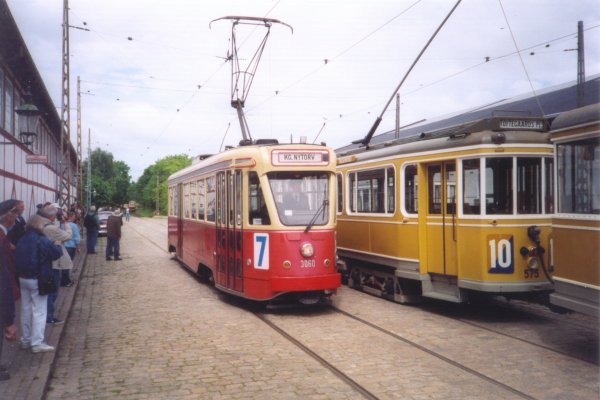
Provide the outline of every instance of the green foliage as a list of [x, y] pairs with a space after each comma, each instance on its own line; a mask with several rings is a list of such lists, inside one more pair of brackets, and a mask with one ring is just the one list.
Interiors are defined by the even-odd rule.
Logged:
[[132, 187], [133, 198], [140, 203], [143, 208], [154, 210], [156, 209], [157, 191], [158, 193], [160, 214], [166, 214], [167, 208], [167, 201], [168, 191], [167, 178], [172, 174], [192, 164], [189, 156], [183, 154], [179, 155], [168, 156], [156, 162], [145, 169], [142, 175]]
[[[112, 153], [99, 149], [94, 149], [91, 154], [91, 178], [92, 204], [100, 207], [105, 206], [120, 206], [129, 201], [129, 193], [131, 182], [130, 169], [128, 165], [121, 161], [115, 161]], [[87, 175], [89, 158], [84, 161], [83, 169], [84, 173], [84, 184], [87, 185]]]

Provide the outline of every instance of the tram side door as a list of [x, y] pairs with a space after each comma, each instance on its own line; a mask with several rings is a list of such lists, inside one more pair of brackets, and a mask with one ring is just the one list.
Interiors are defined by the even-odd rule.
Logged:
[[242, 186], [241, 171], [224, 171], [217, 173], [216, 224], [217, 272], [216, 280], [217, 284], [230, 290], [243, 291], [242, 247], [241, 214], [241, 198]]
[[457, 267], [456, 190], [456, 161], [446, 161], [439, 163], [425, 165], [427, 184], [426, 235], [427, 261], [427, 272], [454, 276], [458, 274]]

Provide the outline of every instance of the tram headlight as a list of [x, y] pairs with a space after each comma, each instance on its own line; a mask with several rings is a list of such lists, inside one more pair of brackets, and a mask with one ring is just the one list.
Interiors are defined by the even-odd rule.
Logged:
[[301, 253], [303, 257], [308, 258], [313, 256], [314, 254], [314, 249], [312, 244], [310, 243], [303, 243], [301, 247]]

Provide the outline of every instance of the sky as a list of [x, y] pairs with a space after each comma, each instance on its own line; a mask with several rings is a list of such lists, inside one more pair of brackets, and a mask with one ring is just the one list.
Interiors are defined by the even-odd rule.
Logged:
[[[91, 149], [102, 148], [130, 166], [134, 181], [155, 161], [174, 154], [216, 154], [225, 146], [236, 146], [242, 137], [236, 111], [231, 105], [231, 42], [232, 24], [230, 20], [211, 21], [228, 15], [273, 18], [291, 25], [273, 24], [244, 107], [252, 139], [277, 138], [281, 143], [298, 142], [301, 137], [337, 148], [365, 136], [418, 55], [455, 4], [454, 0], [69, 0], [71, 139], [76, 144], [77, 116], [77, 76], [81, 81], [81, 114], [84, 150], [87, 155], [87, 134], [91, 132]], [[400, 126], [464, 111], [495, 101], [534, 92], [577, 79], [577, 21], [584, 21], [586, 76], [600, 74], [600, 0], [463, 0], [431, 43], [400, 88]], [[63, 0], [6, 0], [59, 114], [61, 105]], [[236, 32], [240, 68], [246, 69], [266, 31], [265, 26], [237, 25]], [[376, 134], [394, 129], [396, 122], [396, 100], [392, 101]]]

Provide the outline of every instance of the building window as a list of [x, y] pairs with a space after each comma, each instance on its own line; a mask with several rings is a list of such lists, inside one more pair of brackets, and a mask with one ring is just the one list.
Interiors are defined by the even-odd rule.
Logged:
[[7, 80], [5, 83], [5, 92], [4, 90], [5, 95], [4, 122], [4, 127], [6, 131], [14, 135], [14, 117], [13, 119], [14, 113], [13, 90], [13, 86], [11, 82]]

